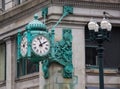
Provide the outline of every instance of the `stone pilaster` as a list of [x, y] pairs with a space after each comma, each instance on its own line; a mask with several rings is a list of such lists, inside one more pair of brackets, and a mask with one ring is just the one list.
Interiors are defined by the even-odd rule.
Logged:
[[39, 89], [44, 89], [45, 81], [44, 77], [43, 76], [42, 65], [40, 61], [39, 63]]
[[73, 41], [73, 45], [72, 43], [73, 47], [72, 46], [73, 50], [73, 58], [72, 62], [73, 60], [74, 72], [75, 77], [76, 75], [77, 81], [77, 82], [74, 89], [85, 89], [85, 81], [86, 83], [85, 74], [85, 40], [84, 36], [85, 38], [84, 30], [84, 26], [83, 26], [76, 28], [72, 29]]
[[14, 86], [15, 81], [14, 83], [15, 77], [15, 68], [14, 70], [15, 66], [15, 57], [14, 59], [15, 54], [14, 47], [16, 46], [13, 46], [13, 42], [14, 43], [10, 37], [5, 39], [6, 43], [6, 89], [15, 89]]
[[13, 7], [13, 1], [11, 0], [5, 0], [5, 10], [7, 10]]

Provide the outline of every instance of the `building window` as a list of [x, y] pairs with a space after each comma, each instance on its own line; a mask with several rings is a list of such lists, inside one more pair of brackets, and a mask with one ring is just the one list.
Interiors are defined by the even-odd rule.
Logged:
[[[104, 67], [109, 68], [119, 68], [120, 66], [120, 58], [119, 60], [120, 56], [120, 29], [119, 31], [120, 27], [113, 27], [111, 33], [111, 35], [110, 42], [104, 42], [104, 56], [103, 54]], [[85, 52], [86, 58], [86, 65], [90, 65], [88, 66], [92, 65], [96, 66], [98, 65], [97, 56], [96, 50], [97, 46], [96, 42], [91, 41], [93, 42], [91, 42], [89, 38], [89, 31], [87, 25], [85, 28], [85, 41], [86, 49], [85, 47], [86, 53]]]
[[16, 4], [19, 4], [23, 1], [21, 0], [17, 0], [18, 3]]
[[15, 0], [16, 5], [20, 4], [26, 1], [29, 1], [27, 0]]
[[1, 44], [0, 45], [0, 81], [6, 80], [5, 79], [5, 77], [6, 73], [5, 75], [6, 69], [6, 64], [5, 51], [5, 44], [3, 43]]
[[32, 61], [25, 59], [27, 60], [20, 60], [17, 64], [18, 70], [17, 68], [18, 72], [17, 70], [18, 74], [17, 72], [18, 77], [21, 76], [29, 74], [34, 73], [39, 71], [39, 64], [35, 64], [31, 62]]
[[0, 11], [4, 11], [5, 9], [5, 0], [1, 0], [0, 3]]
[[90, 39], [89, 34], [89, 30], [87, 29], [87, 25], [85, 28], [85, 55], [86, 61], [85, 61], [86, 63], [86, 67], [95, 66], [99, 65], [98, 64], [97, 61], [98, 63], [97, 58], [97, 54], [96, 49], [97, 47], [95, 43], [90, 41], [89, 37]]
[[96, 47], [94, 47], [90, 46], [92, 47], [86, 46], [85, 53], [86, 51], [85, 55], [87, 60], [86, 59], [86, 64], [89, 65], [97, 65], [97, 58]]

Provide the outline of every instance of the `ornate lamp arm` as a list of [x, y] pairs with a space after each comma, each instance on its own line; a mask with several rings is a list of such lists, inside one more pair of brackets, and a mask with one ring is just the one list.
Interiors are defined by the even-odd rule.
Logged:
[[46, 7], [47, 8], [43, 8], [42, 11], [42, 16], [44, 19], [44, 23], [45, 25], [46, 18], [48, 14], [48, 8]]
[[64, 17], [68, 15], [73, 13], [73, 7], [68, 6], [64, 6], [63, 9], [63, 15], [61, 17], [52, 28], [54, 30], [57, 25], [61, 22]]
[[64, 6], [63, 9], [63, 15], [61, 17], [52, 28], [51, 30], [51, 34], [52, 46], [52, 56], [53, 58], [55, 56], [54, 47], [55, 49], [54, 44], [55, 44], [54, 37], [54, 31], [57, 25], [61, 22], [64, 17], [68, 15], [73, 13], [73, 7], [68, 6]]

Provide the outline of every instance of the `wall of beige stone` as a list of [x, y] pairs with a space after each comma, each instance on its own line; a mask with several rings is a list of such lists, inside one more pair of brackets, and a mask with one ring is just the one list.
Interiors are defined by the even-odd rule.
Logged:
[[[120, 12], [117, 10], [100, 9], [96, 9], [82, 8], [74, 7], [73, 15], [71, 15], [67, 17], [63, 18], [68, 22], [66, 24], [63, 20], [63, 24], [60, 24], [56, 29], [56, 36], [55, 34], [56, 40], [60, 40], [62, 37], [61, 38], [62, 32], [62, 28], [67, 27], [72, 29], [73, 41], [73, 64], [75, 69], [74, 74], [75, 75], [78, 77], [78, 83], [79, 84], [75, 85], [75, 89], [79, 89], [81, 86], [81, 89], [85, 89], [86, 83], [86, 79], [89, 83], [92, 78], [93, 81], [96, 76], [89, 76], [85, 78], [85, 44], [84, 31], [84, 27], [90, 19], [91, 17], [95, 17], [95, 19], [99, 22], [100, 22], [103, 16], [103, 14], [102, 16], [103, 11], [107, 11], [109, 13], [113, 15], [114, 16], [110, 19], [113, 24], [120, 24]], [[17, 33], [19, 26], [23, 32], [24, 28], [24, 25], [28, 23], [29, 21], [33, 20], [33, 14], [34, 13], [30, 14], [21, 18], [16, 18], [18, 19], [9, 24], [1, 27], [0, 30], [0, 34], [4, 34], [5, 35], [0, 35], [0, 40], [1, 40], [12, 35], [18, 34]], [[17, 80], [15, 78], [14, 85], [15, 89], [38, 89], [41, 82], [39, 82], [39, 77], [35, 78], [36, 79], [31, 79], [31, 77], [23, 77], [21, 80], [21, 78]], [[61, 16], [62, 12], [62, 7], [60, 6], [53, 6], [49, 7], [49, 14], [59, 14], [57, 15], [50, 15], [48, 18], [49, 21], [53, 19], [56, 20]], [[116, 82], [113, 84], [119, 83], [120, 81], [118, 77], [111, 77], [109, 76], [105, 78], [108, 80], [113, 80]], [[10, 83], [12, 87], [12, 83], [8, 81], [7, 85], [4, 87], [0, 87], [0, 89], [10, 89], [9, 86]], [[52, 22], [48, 22], [47, 24], [49, 29], [53, 26]], [[12, 78], [12, 74], [10, 74], [10, 79], [8, 74], [7, 77], [8, 75], [8, 80], [14, 78], [13, 76]], [[105, 81], [106, 84], [111, 84], [114, 82]], [[40, 16], [38, 17], [41, 18], [41, 13], [40, 11], [36, 13]], [[98, 80], [96, 80], [97, 82], [98, 84]], [[6, 86], [7, 86], [9, 87], [6, 88]], [[10, 45], [7, 46], [10, 47]], [[35, 74], [31, 75], [34, 76], [34, 75]], [[10, 31], [9, 33], [7, 32]], [[60, 68], [59, 66], [58, 68]], [[8, 72], [10, 73], [12, 72]], [[11, 81], [13, 82], [13, 80]], [[13, 30], [14, 29], [16, 30]], [[14, 70], [15, 72], [15, 69]], [[94, 81], [93, 82], [94, 84]]]

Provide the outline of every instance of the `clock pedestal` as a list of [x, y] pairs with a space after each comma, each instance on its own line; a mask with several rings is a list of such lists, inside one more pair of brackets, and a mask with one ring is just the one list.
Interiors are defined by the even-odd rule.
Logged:
[[39, 89], [73, 89], [74, 85], [72, 82], [73, 82], [73, 79], [69, 78], [71, 79], [65, 78], [64, 79], [62, 74], [63, 70], [63, 66], [59, 65], [61, 64], [56, 63], [52, 63], [52, 64], [49, 68], [49, 78], [48, 79], [44, 79], [43, 72], [41, 69], [41, 65], [40, 67], [39, 70], [40, 68], [40, 73], [39, 78], [40, 76], [39, 80], [40, 84]]

